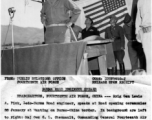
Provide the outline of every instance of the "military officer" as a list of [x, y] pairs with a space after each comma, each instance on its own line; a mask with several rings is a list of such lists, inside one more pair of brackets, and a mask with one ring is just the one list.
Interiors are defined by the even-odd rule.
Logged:
[[[105, 34], [105, 38], [108, 39], [112, 39], [115, 41], [112, 43], [115, 59], [115, 61], [118, 61], [120, 70], [120, 74], [123, 75], [125, 75], [125, 67], [123, 59], [124, 59], [125, 51], [124, 53], [125, 45], [124, 35], [123, 28], [115, 23], [117, 23], [117, 17], [115, 16], [111, 16], [110, 21], [111, 26], [107, 28], [106, 27]], [[109, 74], [113, 74], [116, 75], [117, 73], [117, 66], [116, 66], [112, 68], [112, 73]]]

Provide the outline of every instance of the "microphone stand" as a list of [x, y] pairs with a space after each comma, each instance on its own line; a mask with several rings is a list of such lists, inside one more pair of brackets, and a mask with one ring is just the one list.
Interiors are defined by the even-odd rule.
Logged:
[[15, 12], [11, 13], [12, 12], [9, 12], [10, 18], [10, 23], [12, 27], [12, 45], [13, 57], [12, 55], [13, 59], [13, 75], [15, 75], [15, 55], [14, 42], [14, 37], [13, 24], [13, 20]]

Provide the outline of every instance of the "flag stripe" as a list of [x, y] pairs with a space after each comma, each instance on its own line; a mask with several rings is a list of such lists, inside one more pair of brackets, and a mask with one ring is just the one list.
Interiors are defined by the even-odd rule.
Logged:
[[92, 13], [87, 13], [84, 15], [89, 16], [93, 16], [99, 13], [105, 12], [104, 11], [104, 9], [100, 10], [98, 8], [98, 10]]
[[91, 16], [92, 19], [96, 19], [98, 16], [102, 16], [104, 14], [105, 16], [105, 13], [103, 9], [102, 11], [99, 12], [101, 13], [97, 13]]
[[[109, 21], [103, 24], [99, 25], [93, 25], [98, 28], [98, 29], [103, 27], [108, 24], [109, 24], [110, 18]], [[121, 19], [123, 19], [125, 15], [126, 14], [123, 15], [117, 18], [119, 19], [117, 20]], [[124, 20], [122, 20], [122, 21], [123, 21]], [[119, 22], [119, 21], [118, 20], [118, 22]]]
[[86, 14], [90, 12], [97, 11], [98, 10], [102, 10], [104, 8], [102, 7], [104, 6], [100, 5], [95, 7], [84, 11], [85, 13]]
[[128, 8], [124, 8], [118, 11], [113, 12], [115, 13], [106, 14], [106, 13], [103, 15], [99, 16], [95, 18], [94, 17], [94, 22], [97, 22], [101, 19], [105, 20], [108, 16], [108, 18], [112, 15], [114, 15], [119, 14], [126, 11], [127, 9]]
[[[103, 24], [99, 27], [98, 25], [97, 29], [101, 32], [100, 33], [104, 30], [109, 26], [110, 26], [109, 22], [108, 22], [104, 24]], [[123, 17], [117, 22], [118, 26], [121, 22], [121, 24], [124, 23], [123, 19], [125, 18]]]
[[91, 9], [94, 9], [96, 7], [97, 8], [103, 5], [102, 4], [101, 2], [99, 3], [94, 5], [86, 9], [85, 8], [85, 12], [86, 12]]
[[90, 7], [99, 3], [101, 3], [101, 1], [99, 0], [99, 1], [94, 3], [87, 6], [83, 7], [85, 9], [90, 8]]
[[[94, 24], [98, 24], [103, 21], [107, 19], [108, 18], [110, 18], [111, 14], [105, 17], [103, 17], [104, 15], [99, 16], [95, 18], [92, 19], [94, 20], [96, 19], [99, 18], [99, 20], [94, 22]], [[125, 9], [119, 11], [111, 15], [115, 15], [116, 16], [120, 13], [125, 12], [126, 9], [127, 11], [126, 7]], [[102, 17], [104, 18], [101, 18]]]
[[[104, 33], [106, 28], [110, 26], [110, 24], [106, 26], [105, 29], [102, 30], [98, 29], [100, 32], [100, 33]], [[118, 23], [116, 24], [118, 25], [122, 25], [123, 23], [123, 21], [122, 21]]]

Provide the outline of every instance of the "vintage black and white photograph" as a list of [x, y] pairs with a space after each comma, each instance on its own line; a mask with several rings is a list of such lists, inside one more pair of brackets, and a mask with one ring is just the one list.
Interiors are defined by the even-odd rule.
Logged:
[[151, 65], [151, 18], [151, 0], [1, 0], [1, 77], [0, 87], [1, 89], [0, 100], [1, 105], [0, 120], [151, 120], [151, 82], [152, 78]]
[[151, 75], [151, 4], [151, 0], [72, 0], [2, 0], [1, 3], [1, 56], [1, 71], [2, 75]]

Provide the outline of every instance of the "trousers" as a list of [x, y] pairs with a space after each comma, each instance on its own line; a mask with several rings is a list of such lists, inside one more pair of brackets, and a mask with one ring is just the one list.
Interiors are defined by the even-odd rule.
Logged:
[[119, 51], [114, 51], [115, 60], [119, 62], [119, 64], [124, 63], [123, 61], [125, 54], [124, 50], [117, 50]]
[[131, 64], [132, 70], [134, 70], [138, 69], [138, 57], [137, 52], [133, 47], [133, 41], [129, 41], [128, 44], [128, 49], [129, 57]]
[[66, 26], [51, 26], [53, 27], [48, 27], [46, 28], [45, 37], [44, 39], [46, 44], [57, 43], [66, 43], [70, 42], [71, 38], [70, 29]]
[[146, 61], [145, 54], [143, 50], [142, 43], [138, 42], [139, 41], [134, 41], [132, 44], [133, 49], [136, 51], [140, 65], [139, 63], [140, 66], [139, 69], [144, 69], [146, 72]]

